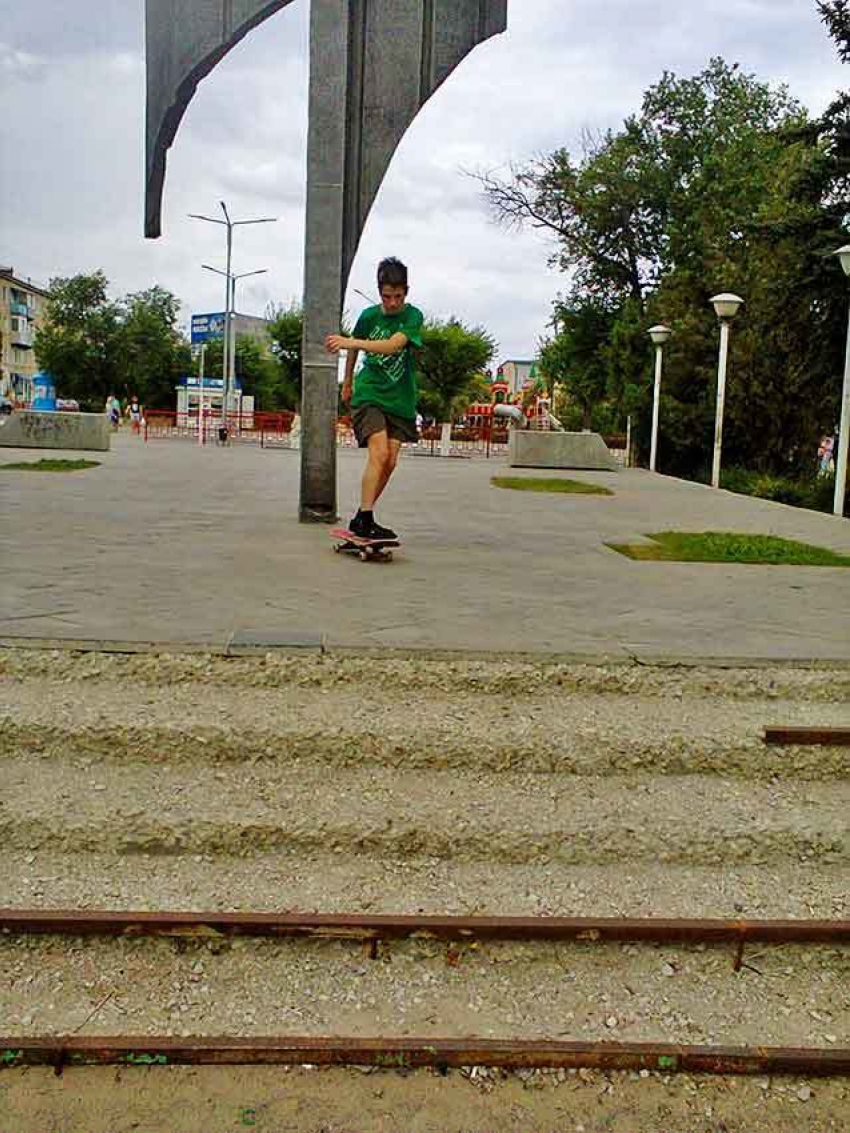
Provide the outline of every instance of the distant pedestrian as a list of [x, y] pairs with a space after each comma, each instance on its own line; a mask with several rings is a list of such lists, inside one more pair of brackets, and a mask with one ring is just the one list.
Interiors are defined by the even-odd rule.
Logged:
[[105, 411], [113, 430], [117, 430], [120, 425], [120, 418], [121, 414], [120, 401], [114, 394], [110, 394], [107, 399]]
[[142, 408], [138, 401], [138, 398], [134, 395], [132, 398], [127, 410], [127, 415], [130, 419], [132, 432], [139, 435], [142, 419]]

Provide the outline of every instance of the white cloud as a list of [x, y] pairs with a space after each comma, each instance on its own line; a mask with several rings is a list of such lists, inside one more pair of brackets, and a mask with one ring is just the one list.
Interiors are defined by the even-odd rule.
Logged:
[[[188, 218], [188, 212], [215, 213], [224, 198], [235, 216], [278, 216], [278, 223], [237, 230], [234, 270], [271, 269], [240, 286], [239, 306], [260, 314], [269, 300], [288, 302], [301, 293], [303, 270], [308, 25], [306, 0], [298, 0], [247, 37], [198, 88], [169, 157], [161, 241], [142, 238], [144, 95], [142, 0], [76, 0], [71, 22], [65, 0], [41, 0], [4, 14], [0, 62], [5, 104], [0, 129], [5, 174], [0, 183], [0, 260], [40, 280], [103, 266], [116, 294], [160, 283], [180, 295], [186, 310], [218, 310], [222, 304], [221, 281], [199, 265], [224, 266], [223, 230]], [[562, 145], [579, 146], [582, 130], [616, 128], [665, 69], [692, 75], [718, 54], [771, 82], [784, 82], [815, 113], [847, 82], [815, 10], [814, 0], [678, 0], [510, 0], [509, 33], [477, 49], [424, 109], [401, 145], [372, 212], [353, 271], [347, 306], [353, 311], [362, 302], [352, 289], [374, 292], [374, 264], [385, 254], [400, 254], [410, 265], [414, 301], [433, 314], [454, 314], [489, 328], [507, 357], [531, 354], [549, 319], [552, 300], [566, 281], [546, 265], [552, 248], [538, 233], [506, 234], [489, 222], [480, 192], [462, 169], [503, 166]]]

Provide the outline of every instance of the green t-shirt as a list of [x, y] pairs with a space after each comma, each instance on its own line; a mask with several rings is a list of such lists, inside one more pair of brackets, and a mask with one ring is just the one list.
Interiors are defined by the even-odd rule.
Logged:
[[417, 390], [416, 375], [412, 347], [422, 347], [421, 331], [424, 315], [416, 308], [407, 304], [398, 314], [386, 315], [380, 304], [366, 309], [358, 319], [352, 337], [370, 341], [387, 340], [400, 331], [408, 338], [408, 345], [396, 355], [363, 354], [364, 363], [354, 380], [354, 391], [351, 401], [352, 408], [368, 404], [376, 405], [386, 412], [404, 419], [416, 419]]

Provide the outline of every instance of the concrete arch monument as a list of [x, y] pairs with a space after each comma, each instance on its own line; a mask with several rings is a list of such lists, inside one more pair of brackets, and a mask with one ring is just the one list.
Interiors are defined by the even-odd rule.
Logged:
[[[507, 29], [507, 0], [311, 0], [309, 113], [304, 314], [305, 323], [300, 518], [330, 523], [337, 517], [335, 428], [338, 364], [324, 352], [323, 335], [339, 323], [346, 286], [365, 223], [395, 150], [420, 108], [475, 46]], [[145, 236], [159, 237], [166, 155], [198, 84], [245, 34], [293, 0], [146, 0], [147, 60], [147, 142]]]

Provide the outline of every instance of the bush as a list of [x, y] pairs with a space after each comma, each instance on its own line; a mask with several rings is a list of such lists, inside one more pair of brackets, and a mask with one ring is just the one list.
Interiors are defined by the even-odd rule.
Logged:
[[802, 477], [795, 479], [737, 468], [730, 468], [722, 472], [721, 487], [733, 492], [804, 508], [825, 512], [832, 512], [835, 482], [834, 475]]

